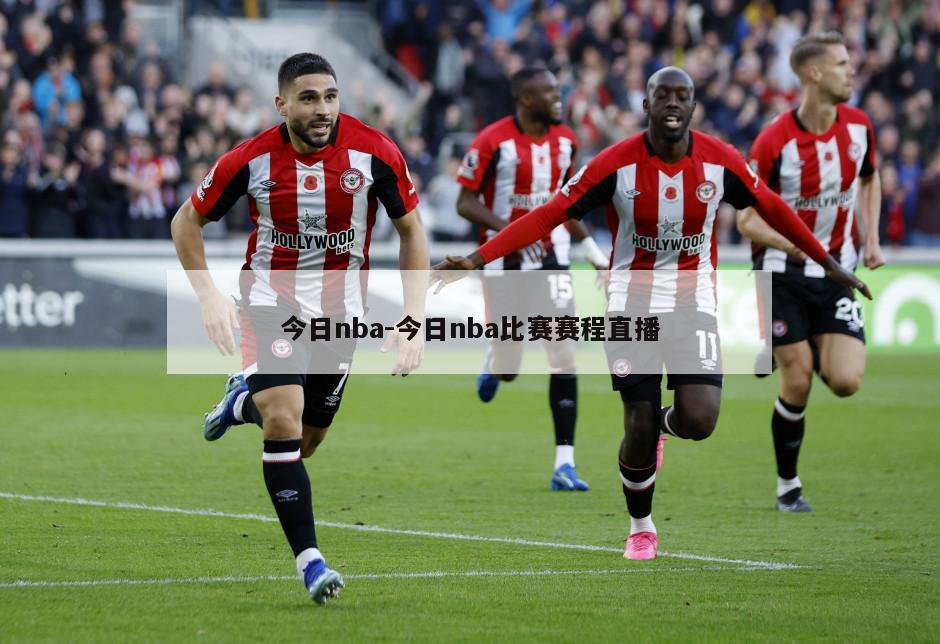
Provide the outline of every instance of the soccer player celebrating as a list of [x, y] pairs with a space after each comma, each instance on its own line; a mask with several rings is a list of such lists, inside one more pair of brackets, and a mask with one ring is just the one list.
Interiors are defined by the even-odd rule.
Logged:
[[[864, 241], [863, 262], [871, 270], [884, 264], [879, 238], [881, 187], [875, 164], [874, 133], [869, 119], [862, 111], [844, 104], [851, 97], [854, 72], [841, 34], [829, 32], [807, 35], [794, 44], [789, 62], [802, 83], [802, 99], [797, 109], [782, 115], [760, 133], [750, 150], [751, 168], [794, 209], [824, 247], [847, 271], [853, 271], [858, 261], [859, 227]], [[780, 371], [780, 394], [775, 402], [771, 423], [777, 468], [777, 510], [789, 512], [811, 512], [802, 495], [802, 483], [797, 473], [797, 462], [804, 434], [805, 413], [815, 364], [823, 381], [837, 396], [850, 396], [858, 390], [864, 372], [865, 350], [861, 306], [846, 284], [831, 279], [826, 266], [801, 254], [749, 208], [739, 212], [738, 229], [754, 242], [754, 268], [772, 271], [771, 331], [774, 360]], [[862, 222], [856, 226], [856, 208]]]
[[[378, 201], [382, 201], [401, 239], [400, 268], [424, 271], [429, 265], [428, 245], [417, 208], [418, 200], [401, 153], [389, 138], [340, 111], [335, 71], [323, 57], [305, 52], [289, 57], [280, 66], [275, 104], [285, 122], [239, 145], [221, 157], [173, 219], [172, 231], [177, 251], [199, 297], [208, 334], [223, 352], [234, 352], [233, 327], [238, 325], [234, 304], [215, 287], [208, 273], [200, 227], [223, 216], [241, 195], [246, 195], [256, 229], [250, 234], [244, 269], [242, 319], [256, 321], [274, 313], [286, 278], [275, 285], [275, 271], [315, 272], [324, 277], [318, 295], [325, 310], [330, 290], [338, 301], [362, 309], [359, 270], [368, 268], [369, 241]], [[251, 421], [263, 427], [263, 476], [269, 494], [296, 561], [298, 571], [312, 599], [322, 605], [345, 585], [340, 575], [327, 566], [317, 546], [309, 479], [301, 458], [311, 455], [325, 436], [338, 409], [350, 367], [351, 352], [334, 356], [335, 364], [316, 364], [317, 374], [273, 372], [258, 366], [290, 355], [256, 325], [243, 324], [242, 351], [247, 383], [241, 373], [229, 380], [225, 397], [207, 419], [206, 438], [217, 439], [232, 425]], [[395, 372], [405, 374], [417, 367], [424, 350], [419, 338], [413, 343], [400, 338]], [[424, 319], [425, 284], [405, 282], [405, 313], [416, 319]], [[350, 279], [329, 279], [332, 275], [347, 275]]]
[[[743, 158], [730, 146], [689, 127], [695, 105], [692, 79], [680, 68], [665, 67], [649, 78], [644, 108], [649, 120], [649, 129], [607, 148], [576, 174], [551, 201], [520, 218], [467, 257], [449, 257], [435, 267], [435, 277], [442, 282], [457, 280], [461, 270], [474, 269], [540, 239], [568, 218], [578, 218], [596, 206], [606, 206], [614, 241], [608, 313], [622, 309], [622, 295], [613, 288], [617, 272], [628, 277], [642, 276], [637, 270], [685, 270], [707, 276], [718, 265], [714, 233], [719, 202], [725, 201], [739, 208], [754, 206], [766, 221], [825, 269], [834, 280], [869, 294], [865, 285], [830, 256], [788, 206], [749, 170]], [[655, 558], [659, 542], [651, 511], [656, 475], [661, 456], [660, 431], [689, 440], [705, 439], [714, 431], [719, 411], [722, 376], [704, 361], [700, 373], [669, 373], [668, 387], [675, 390], [675, 406], [661, 409], [662, 364], [643, 373], [612, 373], [613, 388], [620, 393], [624, 411], [624, 435], [619, 452], [620, 476], [631, 523], [623, 557], [641, 560]], [[680, 342], [699, 344], [695, 334]], [[699, 240], [694, 247], [684, 241]]]
[[[481, 243], [534, 208], [547, 202], [568, 179], [577, 150], [577, 140], [571, 129], [561, 123], [560, 89], [553, 73], [543, 67], [526, 67], [513, 74], [511, 85], [516, 107], [515, 113], [491, 124], [478, 134], [464, 157], [457, 179], [461, 187], [457, 203], [457, 212], [480, 228]], [[583, 223], [572, 219], [566, 226], [559, 226], [524, 250], [495, 260], [484, 267], [483, 290], [487, 311], [497, 320], [503, 313], [520, 310], [519, 291], [500, 278], [503, 270], [546, 270], [545, 279], [527, 281], [525, 307], [542, 312], [553, 311], [558, 315], [574, 315], [574, 304], [568, 268], [571, 236], [581, 243], [591, 263], [600, 271], [608, 269], [608, 258], [600, 249]], [[550, 364], [549, 401], [554, 424], [556, 451], [550, 489], [587, 491], [590, 486], [576, 474], [574, 448], [578, 390], [574, 350], [570, 343], [547, 342], [545, 346]], [[491, 402], [501, 381], [510, 382], [516, 378], [522, 359], [522, 344], [493, 342], [488, 351], [483, 371], [477, 379], [477, 394], [483, 402]]]

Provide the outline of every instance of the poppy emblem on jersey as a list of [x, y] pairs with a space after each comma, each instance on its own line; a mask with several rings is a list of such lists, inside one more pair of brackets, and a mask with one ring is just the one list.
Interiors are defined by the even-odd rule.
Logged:
[[717, 190], [715, 183], [711, 181], [706, 181], [700, 184], [699, 184], [696, 190], [696, 195], [699, 200], [704, 203], [708, 203], [715, 197]]
[[632, 371], [632, 365], [627, 359], [618, 359], [613, 362], [612, 367], [613, 374], [619, 377], [624, 377], [629, 375]]
[[848, 150], [848, 155], [851, 161], [856, 162], [861, 159], [862, 155], [862, 148], [858, 143], [854, 143], [854, 142], [849, 145]]
[[343, 172], [340, 178], [341, 189], [349, 194], [354, 194], [360, 191], [364, 183], [364, 177], [361, 171], [354, 168], [350, 168]]
[[834, 158], [832, 153], [831, 151], [827, 151], [824, 155], [824, 160], [827, 162], [831, 162]]
[[785, 336], [788, 330], [788, 326], [786, 322], [782, 320], [774, 320], [772, 326], [772, 332], [774, 336], [779, 338]]
[[275, 357], [283, 359], [290, 357], [292, 354], [293, 350], [290, 342], [285, 339], [276, 339], [271, 346], [271, 352]]
[[316, 175], [309, 174], [304, 177], [303, 182], [303, 186], [306, 191], [311, 192], [316, 192], [319, 188], [319, 182]]
[[679, 192], [678, 188], [674, 185], [667, 185], [662, 192], [662, 198], [669, 202], [673, 202], [677, 200], [679, 196]]

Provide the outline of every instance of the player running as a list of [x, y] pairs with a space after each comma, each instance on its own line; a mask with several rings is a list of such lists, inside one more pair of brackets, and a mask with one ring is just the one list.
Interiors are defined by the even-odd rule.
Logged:
[[[505, 117], [482, 130], [473, 141], [460, 166], [457, 179], [461, 187], [457, 203], [457, 213], [478, 226], [481, 243], [535, 207], [546, 203], [569, 178], [578, 143], [572, 130], [561, 123], [561, 94], [555, 75], [543, 67], [526, 67], [515, 73], [510, 81], [516, 108], [515, 115]], [[602, 252], [583, 223], [573, 219], [521, 251], [496, 260], [484, 266], [482, 284], [487, 313], [494, 319], [527, 309], [561, 315], [575, 315], [569, 268], [570, 237], [580, 242], [592, 264], [600, 271], [608, 269], [608, 257]], [[550, 366], [549, 402], [553, 420], [556, 449], [550, 489], [588, 491], [589, 485], [577, 475], [574, 450], [578, 390], [574, 349], [571, 343], [544, 342]], [[477, 378], [477, 394], [484, 403], [494, 399], [501, 381], [510, 382], [516, 378], [522, 361], [523, 345], [517, 342], [493, 342], [487, 352], [483, 371]], [[545, 268], [544, 280], [527, 280], [526, 302], [520, 302], [520, 289], [499, 278], [504, 270], [534, 271]]]
[[[293, 374], [284, 368], [264, 368], [285, 356], [260, 320], [274, 313], [286, 290], [300, 292], [300, 275], [322, 275], [322, 286], [313, 305], [329, 311], [337, 302], [350, 313], [363, 315], [358, 271], [368, 268], [369, 239], [379, 200], [383, 203], [401, 239], [400, 268], [425, 271], [429, 265], [427, 242], [417, 208], [418, 200], [401, 153], [389, 138], [339, 110], [339, 93], [333, 68], [322, 56], [303, 52], [287, 58], [279, 68], [276, 107], [285, 121], [236, 147], [221, 157], [173, 219], [172, 232], [181, 263], [188, 273], [202, 305], [205, 325], [210, 337], [224, 353], [234, 352], [233, 328], [240, 324], [232, 301], [217, 289], [207, 271], [201, 226], [222, 217], [241, 196], [246, 194], [255, 229], [249, 237], [242, 282], [242, 352], [245, 376], [238, 374], [229, 380], [224, 399], [206, 419], [206, 438], [217, 439], [232, 425], [250, 421], [263, 427], [263, 476], [270, 498], [294, 555], [298, 571], [312, 599], [322, 605], [345, 585], [340, 575], [327, 566], [317, 546], [309, 479], [301, 458], [311, 455], [326, 435], [341, 401], [352, 359], [351, 348], [332, 348], [298, 365]], [[395, 372], [404, 375], [418, 366], [424, 349], [419, 335], [413, 343], [400, 338]], [[405, 284], [405, 314], [424, 320], [425, 284]], [[273, 284], [282, 274], [298, 281]], [[303, 352], [299, 346], [288, 354], [295, 359]]]
[[[842, 35], [832, 32], [807, 35], [794, 44], [789, 63], [802, 82], [802, 99], [797, 109], [782, 115], [761, 132], [750, 150], [751, 168], [797, 212], [823, 246], [848, 272], [856, 269], [861, 231], [864, 265], [871, 270], [885, 264], [879, 241], [881, 187], [875, 160], [875, 142], [872, 124], [865, 113], [844, 103], [851, 97], [854, 74]], [[798, 251], [748, 208], [739, 213], [738, 226], [741, 233], [754, 241], [754, 268], [772, 271], [771, 337], [774, 360], [780, 371], [780, 394], [775, 402], [771, 423], [777, 470], [776, 509], [787, 512], [810, 512], [811, 506], [803, 499], [801, 481], [797, 473], [797, 462], [804, 434], [806, 409], [815, 365], [823, 382], [839, 397], [854, 395], [860, 385], [866, 361], [862, 309], [851, 289], [827, 276], [826, 268]], [[860, 226], [856, 226], [856, 209], [860, 217]]]
[[[441, 283], [459, 278], [459, 270], [474, 269], [538, 240], [569, 218], [579, 218], [595, 207], [606, 206], [614, 242], [608, 315], [622, 310], [630, 293], [613, 288], [618, 275], [625, 281], [654, 270], [683, 270], [707, 277], [718, 265], [714, 234], [718, 205], [723, 200], [738, 208], [754, 206], [766, 221], [822, 266], [835, 281], [868, 293], [867, 287], [826, 252], [792, 210], [751, 172], [741, 156], [732, 147], [689, 127], [695, 104], [693, 83], [687, 73], [673, 66], [659, 70], [649, 79], [644, 109], [649, 119], [649, 129], [607, 148], [580, 170], [551, 201], [516, 221], [468, 257], [449, 257], [434, 268]], [[675, 390], [675, 406], [661, 408], [662, 362], [643, 373], [611, 374], [613, 387], [621, 396], [624, 412], [624, 435], [619, 452], [619, 470], [631, 525], [623, 557], [638, 560], [655, 558], [659, 540], [651, 513], [654, 488], [661, 452], [660, 431], [684, 439], [705, 440], [715, 429], [721, 400], [722, 375], [703, 363], [699, 373], [669, 373], [667, 387]], [[717, 330], [716, 302], [698, 308], [701, 322]], [[675, 351], [698, 351], [696, 333], [674, 338]], [[694, 342], [695, 348], [682, 346]]]

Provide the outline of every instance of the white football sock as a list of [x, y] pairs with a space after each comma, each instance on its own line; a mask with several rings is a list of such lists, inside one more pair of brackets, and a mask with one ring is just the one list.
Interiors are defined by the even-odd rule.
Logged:
[[797, 476], [796, 478], [790, 479], [777, 478], [777, 496], [779, 497], [794, 489], [802, 486], [801, 479]]
[[297, 555], [296, 560], [298, 573], [303, 577], [304, 570], [309, 563], [318, 559], [323, 560], [323, 557], [320, 551], [316, 548], [307, 548]]
[[574, 445], [556, 445], [555, 462], [554, 468], [557, 470], [561, 465], [568, 463], [574, 466]]
[[246, 391], [238, 396], [233, 407], [233, 414], [236, 420], [240, 422], [244, 423], [245, 421], [242, 415], [243, 407], [245, 399], [249, 395], [250, 391]]
[[630, 531], [631, 536], [640, 532], [651, 532], [655, 534], [657, 532], [654, 524], [652, 520], [652, 516], [651, 514], [641, 518], [630, 517], [631, 526]]

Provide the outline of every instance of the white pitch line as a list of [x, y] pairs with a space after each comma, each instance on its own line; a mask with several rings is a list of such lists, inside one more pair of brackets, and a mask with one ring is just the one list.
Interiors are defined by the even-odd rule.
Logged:
[[[438, 571], [395, 573], [359, 573], [343, 574], [345, 580], [423, 579], [440, 578], [522, 577], [531, 577], [577, 575], [610, 575], [658, 572], [676, 572], [699, 571], [701, 568], [678, 568], [649, 567], [643, 568], [569, 570], [476, 571]], [[249, 583], [272, 581], [299, 581], [298, 575], [289, 576], [241, 576], [195, 577], [148, 579], [65, 580], [61, 581], [41, 581], [19, 580], [11, 582], [0, 582], [0, 589], [27, 588], [56, 588], [79, 587], [169, 585], [180, 584]]]
[[[478, 542], [495, 543], [600, 552], [621, 552], [622, 548], [581, 544], [542, 541], [511, 537], [498, 537], [390, 528], [323, 521], [317, 521], [320, 526], [365, 532]], [[276, 517], [249, 513], [231, 513], [208, 509], [191, 509], [126, 502], [115, 502], [78, 498], [69, 498], [0, 492], [0, 498], [24, 501], [46, 502], [97, 507], [152, 511], [186, 515], [250, 520], [274, 523], [278, 521]], [[705, 562], [737, 565], [752, 569], [777, 570], [801, 568], [797, 565], [788, 563], [727, 558], [683, 553], [674, 553], [659, 551], [658, 556]]]

